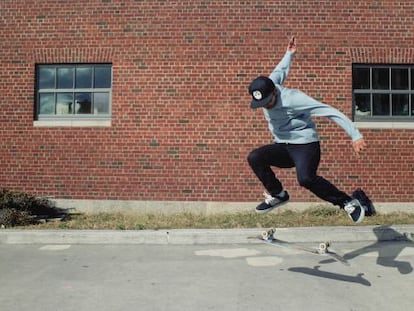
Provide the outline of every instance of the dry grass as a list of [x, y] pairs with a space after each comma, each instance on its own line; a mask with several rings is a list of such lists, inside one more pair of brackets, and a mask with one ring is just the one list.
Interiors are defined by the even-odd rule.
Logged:
[[[304, 211], [298, 212], [288, 210], [259, 215], [253, 212], [247, 212], [231, 214], [218, 214], [210, 215], [190, 213], [182, 213], [173, 215], [157, 214], [143, 214], [109, 213], [73, 215], [69, 220], [57, 222], [48, 222], [43, 224], [20, 227], [26, 229], [63, 229], [128, 230], [163, 229], [183, 229], [187, 228], [200, 229], [256, 228], [271, 227], [335, 226], [352, 226], [354, 225], [344, 211], [335, 208], [322, 206], [308, 209]], [[414, 214], [402, 213], [382, 214], [371, 217], [366, 217], [361, 225], [383, 225], [414, 224]]]

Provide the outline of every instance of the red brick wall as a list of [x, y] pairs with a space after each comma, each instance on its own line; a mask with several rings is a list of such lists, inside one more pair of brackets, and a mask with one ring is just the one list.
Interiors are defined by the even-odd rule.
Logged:
[[[259, 74], [269, 74], [282, 56], [289, 37], [294, 34], [298, 40], [298, 51], [286, 86], [300, 89], [317, 98], [338, 108], [350, 117], [352, 100], [351, 67], [353, 62], [381, 62], [414, 63], [414, 11], [410, 1], [288, 1], [193, 1], [95, 0], [89, 1], [37, 0], [29, 1], [1, 0], [0, 5], [0, 142], [0, 187], [26, 191], [63, 198], [84, 199], [240, 201], [260, 200], [262, 188], [246, 163], [246, 156], [252, 148], [272, 141], [261, 111], [250, 111], [247, 89], [250, 80]], [[375, 201], [396, 202], [414, 201], [414, 159], [413, 144], [414, 130], [362, 129], [370, 148], [359, 160], [352, 153], [349, 138], [332, 122], [319, 118], [318, 123], [322, 139], [323, 157], [320, 167], [321, 174], [347, 192], [362, 185]], [[33, 126], [35, 63], [112, 62], [113, 68], [112, 127], [103, 128], [41, 128]], [[278, 173], [295, 201], [315, 201], [315, 196], [297, 186], [294, 170], [286, 170]]]

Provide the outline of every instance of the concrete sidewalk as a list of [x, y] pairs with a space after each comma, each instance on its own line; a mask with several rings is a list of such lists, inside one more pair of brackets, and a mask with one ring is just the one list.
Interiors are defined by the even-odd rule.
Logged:
[[[348, 259], [349, 267], [322, 255], [317, 255], [288, 248], [270, 247], [264, 244], [153, 245], [124, 245], [118, 244], [104, 245], [38, 244], [22, 245], [0, 244], [0, 293], [1, 309], [9, 311], [130, 311], [175, 311], [214, 310], [239, 311], [244, 310], [267, 311], [273, 310], [294, 311], [300, 310], [361, 311], [402, 311], [411, 310], [414, 303], [413, 289], [414, 243], [405, 241], [387, 242], [336, 242], [333, 249]], [[116, 239], [107, 237], [112, 243]]]
[[[251, 229], [183, 229], [161, 230], [143, 230], [139, 231], [129, 230], [124, 231], [118, 230], [22, 230], [4, 229], [0, 230], [0, 244], [134, 244], [175, 245], [226, 244], [245, 243], [252, 244], [261, 242], [250, 238], [259, 235], [265, 229], [253, 228]], [[398, 225], [394, 226], [349, 226], [327, 227], [311, 227], [283, 228], [277, 229], [276, 234], [279, 239], [295, 242], [319, 242], [323, 241], [340, 242], [373, 241], [404, 241], [413, 239], [414, 225]]]

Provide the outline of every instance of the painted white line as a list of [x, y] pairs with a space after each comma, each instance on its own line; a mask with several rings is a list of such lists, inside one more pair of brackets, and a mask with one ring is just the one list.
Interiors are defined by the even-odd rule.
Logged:
[[274, 256], [268, 256], [266, 257], [250, 257], [246, 258], [247, 264], [254, 267], [268, 267], [280, 265], [283, 261], [284, 260], [280, 257]]
[[195, 255], [200, 256], [211, 256], [215, 257], [232, 258], [244, 257], [253, 256], [260, 254], [260, 252], [256, 250], [252, 249], [242, 248], [237, 248], [233, 249], [214, 249], [198, 251], [195, 252]]
[[69, 249], [72, 246], [70, 245], [46, 245], [39, 248], [39, 250], [40, 250], [57, 251]]

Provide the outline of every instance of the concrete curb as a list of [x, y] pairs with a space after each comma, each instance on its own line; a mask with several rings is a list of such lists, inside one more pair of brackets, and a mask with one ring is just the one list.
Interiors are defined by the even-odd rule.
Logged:
[[[58, 208], [67, 209], [75, 213], [121, 212], [124, 213], [152, 213], [173, 214], [185, 212], [208, 214], [215, 214], [245, 212], [253, 212], [259, 202], [222, 202], [200, 201], [135, 201], [113, 200], [81, 200], [55, 199], [51, 198], [55, 203]], [[375, 207], [378, 213], [385, 214], [396, 212], [414, 213], [414, 202], [375, 202]], [[288, 210], [301, 211], [322, 205], [329, 206], [329, 203], [320, 201], [316, 202], [288, 202], [280, 211]]]
[[[232, 244], [261, 243], [258, 239], [251, 238], [259, 235], [264, 230], [259, 228], [252, 229], [189, 229], [126, 231], [100, 230], [24, 230], [4, 229], [0, 230], [0, 244], [123, 244], [150, 244], [159, 245]], [[399, 225], [397, 226], [354, 226], [322, 227], [277, 228], [277, 237], [283, 240], [295, 242], [320, 242], [324, 241], [339, 242], [374, 241], [413, 240], [414, 225]]]

